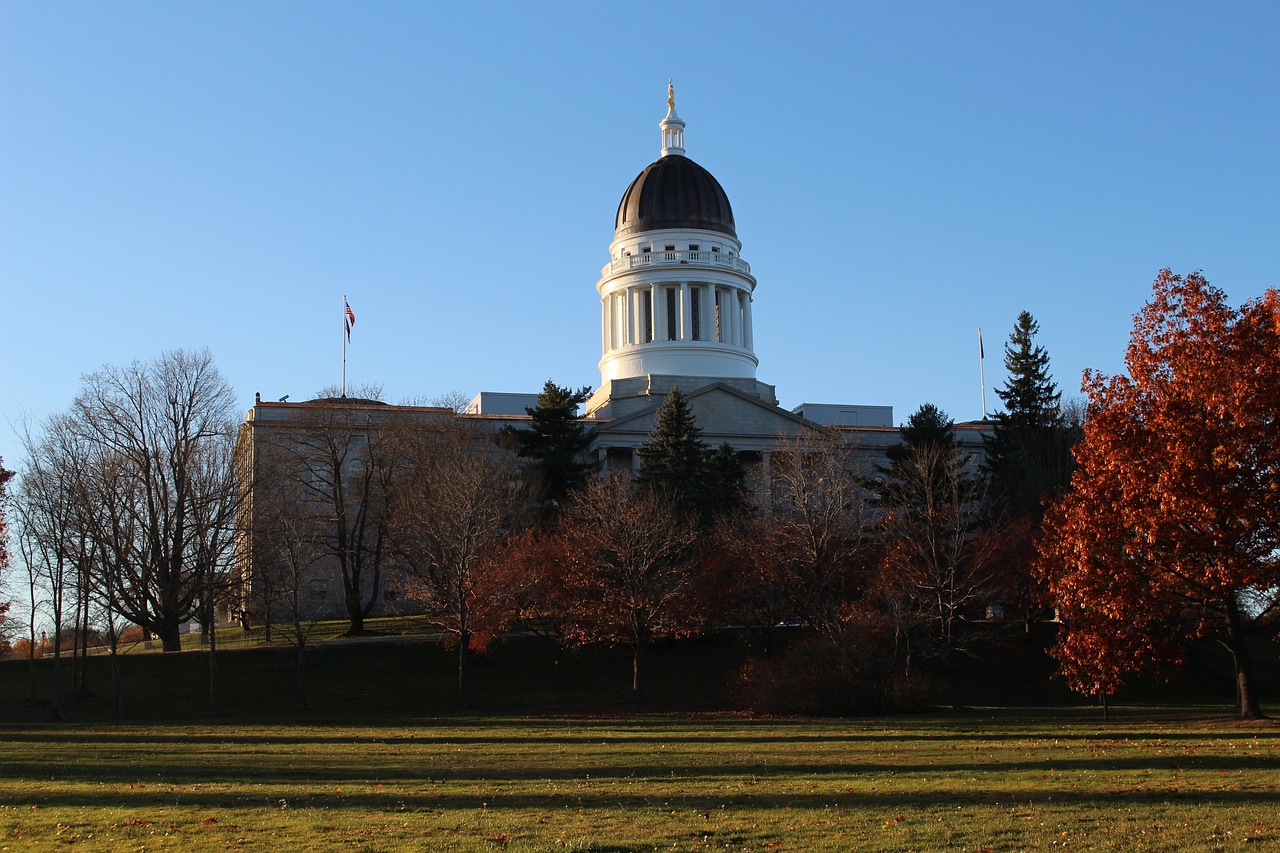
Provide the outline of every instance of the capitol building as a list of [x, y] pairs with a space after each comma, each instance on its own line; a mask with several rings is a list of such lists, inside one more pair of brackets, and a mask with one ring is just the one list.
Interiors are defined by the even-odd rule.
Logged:
[[[709, 447], [727, 443], [737, 452], [751, 487], [762, 496], [770, 491], [770, 453], [803, 434], [834, 434], [854, 444], [872, 462], [882, 461], [885, 449], [902, 441], [890, 406], [806, 402], [788, 411], [778, 405], [775, 387], [757, 378], [759, 360], [754, 350], [753, 301], [758, 283], [744, 254], [728, 195], [712, 173], [686, 155], [685, 123], [677, 114], [674, 93], [669, 86], [666, 113], [659, 123], [659, 158], [643, 168], [622, 193], [616, 211], [613, 238], [596, 286], [600, 312], [600, 384], [587, 403], [582, 421], [594, 430], [590, 451], [605, 478], [636, 470], [639, 450], [652, 432], [659, 408], [674, 386], [681, 389]], [[527, 424], [539, 394], [480, 391], [461, 412], [342, 397], [299, 402], [256, 400], [240, 430], [237, 457], [253, 470], [255, 483], [262, 475], [263, 448], [296, 445], [320, 416], [343, 419], [352, 426], [342, 463], [361, 471], [363, 449], [381, 422], [454, 417], [485, 433]], [[956, 439], [975, 464], [983, 457], [982, 434], [990, 429], [984, 422], [956, 423]], [[316, 585], [315, 605], [340, 603], [341, 587]], [[246, 552], [237, 559], [248, 568], [255, 556]]]

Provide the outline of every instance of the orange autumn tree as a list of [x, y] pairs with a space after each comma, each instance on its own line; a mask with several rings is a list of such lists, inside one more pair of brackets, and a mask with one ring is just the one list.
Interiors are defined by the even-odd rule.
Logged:
[[1111, 695], [1126, 675], [1160, 664], [1180, 665], [1187, 642], [1200, 637], [1219, 641], [1233, 656], [1241, 717], [1261, 717], [1248, 643], [1250, 634], [1274, 635], [1280, 606], [1280, 293], [1273, 289], [1237, 310], [1197, 272], [1182, 278], [1166, 268], [1155, 281], [1153, 298], [1137, 316], [1126, 358], [1129, 375], [1107, 376], [1086, 371], [1083, 387], [1089, 398], [1084, 440], [1075, 451], [1079, 465], [1069, 492], [1049, 508], [1036, 564], [1061, 615], [1065, 627], [1053, 652], [1072, 688], [1091, 695]]

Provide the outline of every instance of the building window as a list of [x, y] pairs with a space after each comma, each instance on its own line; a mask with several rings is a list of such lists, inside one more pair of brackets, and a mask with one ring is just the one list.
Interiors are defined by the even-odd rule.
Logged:
[[678, 325], [677, 318], [677, 294], [675, 288], [667, 288], [666, 292], [667, 332], [667, 340], [672, 341], [677, 340]]
[[652, 291], [645, 291], [642, 295], [642, 310], [644, 327], [643, 336], [643, 342], [647, 343], [653, 341], [653, 331], [654, 319]]
[[698, 286], [691, 286], [689, 290], [691, 302], [691, 336], [692, 340], [702, 340], [701, 327], [701, 315], [702, 287]]
[[689, 250], [695, 252], [700, 250], [700, 244], [689, 244]]
[[647, 246], [643, 246], [641, 250], [643, 254], [644, 253], [647, 254], [651, 252], [651, 247]]
[[669, 252], [674, 251], [676, 249], [675, 245], [665, 245], [664, 250]]

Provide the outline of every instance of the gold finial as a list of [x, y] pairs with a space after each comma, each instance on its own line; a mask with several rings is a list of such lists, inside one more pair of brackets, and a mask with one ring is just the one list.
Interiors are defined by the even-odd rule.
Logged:
[[675, 108], [675, 100], [673, 84], [671, 78], [669, 78], [668, 89], [668, 105], [669, 109], [674, 110]]

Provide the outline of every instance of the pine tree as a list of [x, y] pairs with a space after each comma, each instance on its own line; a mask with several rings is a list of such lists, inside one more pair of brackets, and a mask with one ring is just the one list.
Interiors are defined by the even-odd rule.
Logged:
[[702, 432], [679, 386], [674, 386], [658, 410], [655, 425], [648, 439], [638, 450], [640, 461], [639, 479], [645, 486], [664, 493], [685, 509], [695, 508], [700, 504], [702, 482], [709, 450], [701, 436]]
[[1007, 411], [996, 415], [997, 422], [1017, 426], [1043, 427], [1060, 426], [1062, 422], [1060, 406], [1061, 396], [1049, 373], [1049, 356], [1044, 348], [1034, 344], [1034, 338], [1040, 328], [1029, 312], [1023, 311], [1019, 315], [1004, 351], [1004, 363], [1008, 376], [1003, 387], [996, 390]]
[[563, 503], [570, 493], [582, 485], [596, 470], [597, 464], [583, 458], [594, 437], [594, 430], [587, 429], [578, 418], [578, 408], [590, 397], [591, 387], [584, 387], [577, 390], [559, 386], [548, 378], [535, 408], [525, 408], [531, 419], [529, 428], [506, 427], [505, 432], [518, 442], [518, 455], [531, 461], [541, 485], [541, 501], [552, 510]]
[[1062, 491], [1068, 486], [1074, 465], [1070, 450], [1079, 437], [1079, 430], [1068, 423], [1061, 406], [1061, 394], [1050, 374], [1048, 352], [1033, 342], [1039, 326], [1030, 313], [1023, 311], [1018, 317], [1005, 349], [1004, 363], [1009, 377], [997, 392], [1006, 410], [995, 414], [993, 434], [985, 438], [986, 464], [998, 508], [1018, 518], [1028, 518], [1037, 526], [1043, 514], [1042, 498]]
[[901, 495], [900, 484], [907, 480], [920, 478], [916, 469], [921, 458], [929, 458], [931, 467], [929, 481], [936, 483], [941, 489], [951, 474], [951, 468], [963, 465], [955, 436], [954, 421], [947, 413], [931, 403], [923, 403], [899, 430], [902, 443], [888, 447], [884, 453], [890, 462], [889, 466], [875, 466], [883, 478], [872, 485], [883, 503], [894, 503]]
[[703, 499], [700, 509], [700, 514], [704, 522], [741, 511], [746, 505], [747, 490], [745, 473], [737, 452], [728, 442], [724, 442], [708, 455], [705, 464]]

